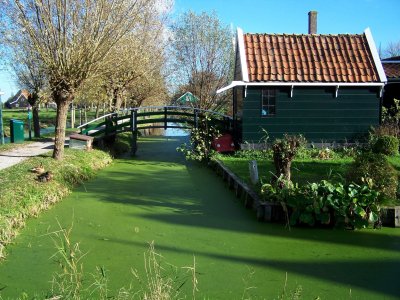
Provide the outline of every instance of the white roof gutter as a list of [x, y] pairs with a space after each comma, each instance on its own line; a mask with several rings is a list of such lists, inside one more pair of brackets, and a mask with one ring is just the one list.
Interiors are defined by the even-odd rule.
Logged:
[[381, 82], [387, 82], [387, 78], [380, 59], [379, 54], [377, 50], [376, 45], [372, 36], [372, 34], [370, 28], [366, 28], [364, 31], [372, 56]]
[[249, 81], [249, 78], [247, 64], [245, 49], [244, 40], [244, 36], [243, 31], [242, 29], [238, 27], [237, 30], [237, 36], [238, 46], [240, 61], [242, 77], [243, 81]]
[[330, 82], [325, 83], [321, 82], [252, 82], [236, 81], [232, 81], [229, 85], [218, 90], [217, 91], [217, 95], [225, 91], [238, 86], [295, 86], [309, 86], [316, 87], [320, 86], [351, 87], [375, 86], [380, 86], [382, 87], [386, 84], [382, 82], [356, 83]]

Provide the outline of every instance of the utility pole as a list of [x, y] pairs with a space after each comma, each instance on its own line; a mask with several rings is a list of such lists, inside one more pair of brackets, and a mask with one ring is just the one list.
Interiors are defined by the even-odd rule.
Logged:
[[3, 105], [2, 101], [1, 96], [4, 95], [4, 92], [0, 91], [0, 145], [4, 145], [4, 137], [3, 122], [2, 109]]

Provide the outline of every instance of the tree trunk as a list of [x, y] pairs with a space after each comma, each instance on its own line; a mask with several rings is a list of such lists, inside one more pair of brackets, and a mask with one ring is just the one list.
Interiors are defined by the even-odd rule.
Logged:
[[28, 97], [28, 102], [31, 106], [32, 108], [32, 112], [34, 131], [34, 137], [39, 138], [40, 136], [40, 129], [39, 110], [38, 108], [39, 104], [39, 97], [38, 92], [34, 92], [36, 91], [32, 92]]
[[99, 113], [100, 109], [99, 108], [99, 104], [96, 105], [95, 115], [95, 119], [99, 118]]
[[39, 114], [39, 110], [38, 105], [34, 105], [32, 109], [33, 117], [34, 137], [36, 138], [39, 138], [40, 136], [40, 125]]
[[290, 182], [291, 178], [291, 166], [292, 160], [284, 160], [279, 157], [277, 156], [279, 155], [274, 155], [274, 163], [276, 172], [274, 177], [272, 181], [274, 182], [283, 175], [283, 178], [280, 178]]
[[114, 107], [113, 112], [118, 112], [121, 107], [122, 103], [122, 99], [120, 91], [118, 89], [114, 89], [113, 94], [113, 105]]
[[55, 96], [53, 95], [54, 98], [59, 97], [55, 99], [57, 104], [56, 126], [55, 131], [55, 141], [54, 145], [53, 158], [57, 160], [62, 160], [64, 154], [65, 134], [67, 117], [69, 104], [72, 102], [72, 96], [66, 97], [61, 97], [57, 95]]
[[87, 115], [87, 107], [85, 104], [84, 109], [84, 123], [86, 124], [88, 122]]

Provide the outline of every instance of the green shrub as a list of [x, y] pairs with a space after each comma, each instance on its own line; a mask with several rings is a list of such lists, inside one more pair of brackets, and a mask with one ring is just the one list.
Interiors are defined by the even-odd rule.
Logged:
[[398, 185], [398, 176], [396, 171], [388, 161], [385, 155], [367, 152], [361, 155], [357, 156], [354, 162], [350, 167], [348, 172], [346, 175], [348, 182], [352, 182], [357, 184], [361, 184], [371, 179], [374, 188], [381, 193], [381, 200], [388, 199], [396, 199], [396, 193]]
[[197, 128], [192, 128], [190, 134], [190, 140], [189, 145], [185, 143], [175, 149], [184, 154], [187, 160], [192, 160], [201, 162], [208, 163], [215, 152], [212, 148], [212, 141], [216, 138], [220, 136], [219, 130], [214, 126], [211, 125], [211, 118], [207, 115], [200, 119], [200, 120]]
[[118, 134], [115, 141], [111, 147], [111, 151], [112, 155], [117, 157], [125, 154], [130, 153], [131, 149], [132, 135], [131, 133], [125, 133], [121, 134]]
[[398, 155], [399, 153], [399, 140], [396, 136], [382, 135], [384, 136], [377, 137], [372, 147], [373, 152], [375, 153], [379, 153], [391, 156]]

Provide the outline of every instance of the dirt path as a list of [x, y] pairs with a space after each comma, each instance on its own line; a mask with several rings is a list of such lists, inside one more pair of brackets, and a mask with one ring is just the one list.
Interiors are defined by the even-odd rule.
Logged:
[[0, 170], [10, 167], [21, 162], [26, 159], [31, 157], [40, 155], [45, 153], [53, 149], [54, 143], [53, 141], [44, 141], [42, 142], [38, 142], [30, 143], [12, 150], [0, 152]]

